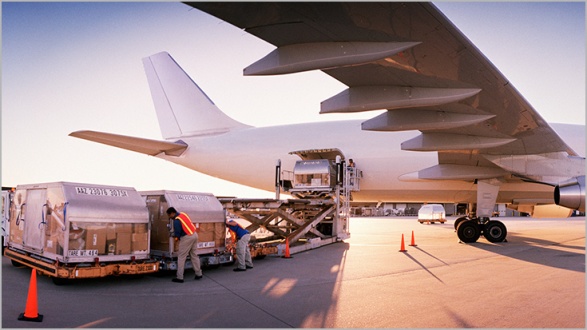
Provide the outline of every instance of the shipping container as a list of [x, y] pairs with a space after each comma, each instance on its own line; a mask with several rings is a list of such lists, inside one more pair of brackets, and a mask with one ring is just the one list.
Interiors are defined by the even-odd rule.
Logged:
[[[226, 248], [227, 232], [225, 222], [225, 212], [222, 205], [214, 195], [206, 193], [163, 190], [157, 191], [144, 191], [140, 192], [146, 203], [149, 214], [149, 220], [151, 227], [150, 249], [152, 258], [160, 261], [160, 270], [177, 270], [177, 262], [178, 242], [171, 236], [173, 225], [165, 211], [170, 207], [174, 207], [177, 211], [186, 213], [195, 225], [198, 233], [198, 253], [202, 267], [234, 263], [233, 255]], [[189, 257], [184, 268], [191, 269], [192, 265]]]
[[289, 192], [306, 191], [310, 190], [315, 191], [333, 191], [336, 184], [336, 166], [332, 160], [324, 159], [314, 159], [310, 160], [303, 160], [297, 161], [294, 167], [294, 177], [293, 188], [289, 189]]
[[83, 278], [127, 274], [144, 274], [158, 271], [158, 263], [150, 258], [149, 240], [150, 236], [149, 215], [143, 199], [134, 188], [65, 182], [22, 185], [17, 186], [10, 208], [8, 245], [4, 253], [16, 265], [27, 265], [55, 278]]

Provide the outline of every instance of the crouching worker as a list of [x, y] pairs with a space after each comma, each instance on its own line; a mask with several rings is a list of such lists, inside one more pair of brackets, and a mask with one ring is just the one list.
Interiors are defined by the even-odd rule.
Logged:
[[202, 273], [200, 265], [200, 260], [197, 254], [198, 235], [196, 231], [196, 228], [187, 214], [182, 212], [178, 213], [176, 209], [172, 207], [169, 207], [166, 212], [170, 219], [173, 219], [173, 226], [175, 239], [179, 241], [178, 260], [176, 278], [172, 279], [173, 282], [182, 283], [184, 282], [184, 270], [187, 257], [189, 254], [195, 273], [195, 279], [198, 280], [202, 278]]
[[237, 264], [237, 268], [232, 269], [235, 271], [246, 271], [246, 269], [252, 269], [253, 267], [252, 259], [248, 245], [249, 244], [250, 236], [249, 232], [233, 220], [228, 220], [226, 223], [228, 228], [237, 240], [236, 246]]

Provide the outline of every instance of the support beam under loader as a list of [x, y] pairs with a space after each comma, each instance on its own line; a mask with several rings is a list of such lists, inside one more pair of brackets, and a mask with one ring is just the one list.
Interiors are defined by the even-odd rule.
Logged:
[[282, 255], [285, 248], [285, 239], [289, 241], [291, 253], [295, 253], [343, 240], [350, 237], [348, 228], [342, 233], [333, 232], [335, 227], [334, 222], [338, 220], [336, 202], [333, 198], [323, 199], [288, 199], [284, 200], [270, 199], [242, 199], [218, 198], [222, 205], [230, 215], [246, 220], [251, 223], [246, 229], [254, 235], [254, 231], [260, 228], [265, 228], [272, 235], [261, 238], [257, 238], [253, 245], [258, 244], [261, 249], [272, 245], [278, 247], [270, 254]]

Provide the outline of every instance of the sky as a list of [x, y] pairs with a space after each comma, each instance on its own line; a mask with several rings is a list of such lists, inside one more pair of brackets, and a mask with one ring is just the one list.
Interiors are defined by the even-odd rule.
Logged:
[[[157, 158], [67, 136], [71, 132], [86, 129], [162, 140], [141, 59], [161, 51], [168, 51], [191, 77], [226, 114], [248, 125], [267, 126], [319, 121], [373, 118], [375, 113], [335, 114], [319, 115], [320, 102], [342, 91], [346, 86], [320, 72], [309, 72], [280, 76], [243, 77], [241, 70], [271, 51], [274, 47], [228, 24], [181, 3], [169, 2], [80, 2], [2, 2], [2, 103], [1, 116], [2, 186], [61, 181], [134, 187], [138, 190], [173, 190], [209, 192], [219, 196], [270, 198], [276, 194], [243, 186], [207, 176]], [[548, 122], [585, 124], [585, 3], [440, 2], [435, 4], [485, 55]]]

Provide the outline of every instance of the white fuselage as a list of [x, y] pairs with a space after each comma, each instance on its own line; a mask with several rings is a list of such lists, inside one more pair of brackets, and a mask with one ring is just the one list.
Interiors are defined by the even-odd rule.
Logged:
[[[300, 157], [288, 153], [299, 150], [337, 148], [344, 154], [346, 160], [353, 158], [362, 174], [359, 191], [353, 193], [354, 201], [433, 202], [476, 202], [476, 186], [473, 182], [440, 180], [420, 181], [400, 181], [400, 176], [427, 168], [438, 164], [437, 152], [422, 152], [404, 151], [400, 149], [400, 143], [418, 135], [419, 131], [397, 132], [374, 132], [361, 130], [361, 120], [354, 121], [323, 122], [256, 128], [247, 128], [217, 135], [181, 139], [190, 146], [180, 158], [161, 155], [159, 157], [205, 174], [233, 182], [269, 191], [275, 191], [275, 168], [277, 159], [281, 160], [282, 171], [292, 171], [295, 163]], [[506, 183], [501, 186], [497, 203], [509, 203], [515, 200], [553, 200], [553, 187], [530, 183]], [[565, 126], [565, 130], [558, 131], [562, 138], [578, 152], [584, 152], [584, 126]]]

